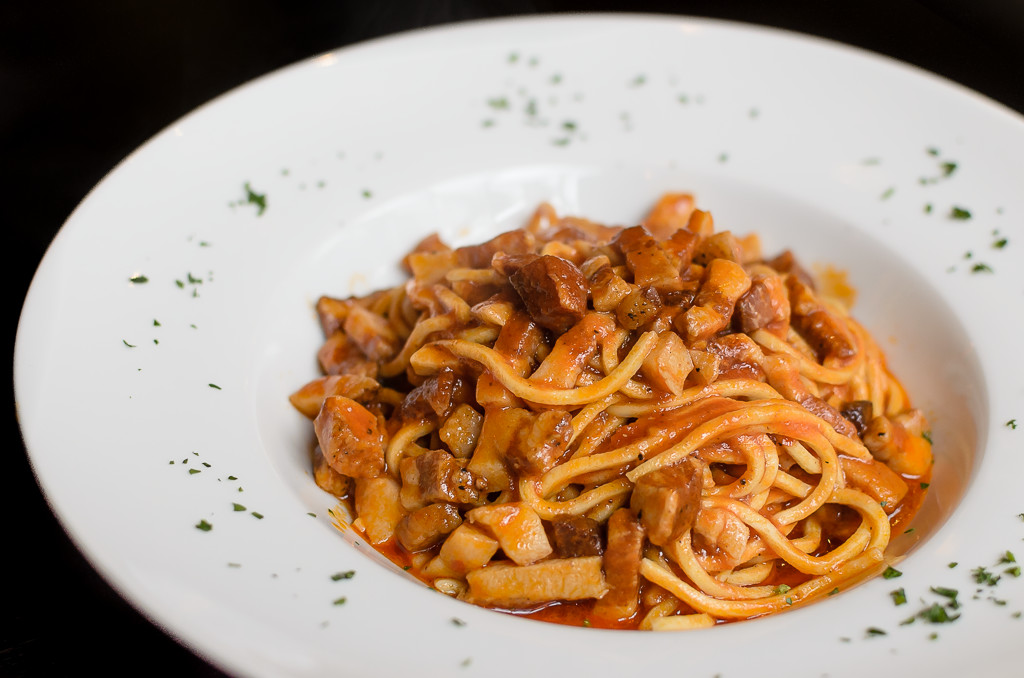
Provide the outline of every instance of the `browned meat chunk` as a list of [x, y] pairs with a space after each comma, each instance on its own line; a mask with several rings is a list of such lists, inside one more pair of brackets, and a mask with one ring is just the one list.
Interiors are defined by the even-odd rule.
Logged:
[[446, 366], [436, 375], [427, 378], [407, 395], [400, 406], [399, 419], [404, 422], [430, 420], [447, 417], [456, 406], [471, 401], [472, 390], [468, 383], [450, 368]]
[[473, 475], [455, 458], [445, 450], [431, 450], [417, 456], [404, 458], [400, 463], [400, 471], [402, 482], [402, 504], [408, 508], [416, 508], [433, 502], [446, 502], [458, 504], [471, 504], [480, 500], [480, 493], [477, 489]]
[[632, 330], [640, 327], [656, 317], [663, 307], [660, 296], [654, 287], [644, 287], [635, 290], [626, 295], [618, 305], [616, 309], [616, 316], [623, 327]]
[[782, 338], [786, 337], [790, 322], [790, 305], [785, 286], [781, 278], [775, 275], [755, 275], [752, 279], [750, 289], [737, 301], [736, 310], [739, 320], [739, 330], [748, 334], [760, 329], [764, 329]]
[[395, 531], [395, 535], [400, 544], [407, 550], [413, 552], [429, 548], [437, 544], [448, 534], [457, 528], [463, 522], [458, 510], [454, 505], [445, 503], [434, 503], [413, 511], [402, 519], [398, 524]]
[[668, 331], [659, 335], [657, 344], [645, 359], [641, 367], [641, 373], [650, 385], [662, 391], [678, 395], [684, 391], [686, 379], [694, 367], [689, 352], [682, 339], [674, 332]]
[[604, 551], [598, 522], [585, 516], [559, 516], [550, 523], [550, 532], [555, 558], [568, 558], [601, 555]]
[[374, 379], [356, 374], [346, 374], [321, 377], [305, 385], [288, 398], [296, 409], [306, 416], [312, 419], [318, 414], [326, 397], [334, 395], [339, 395], [347, 397], [362, 403], [367, 403], [376, 395], [379, 385]]
[[321, 296], [318, 300], [316, 306], [316, 310], [325, 337], [329, 337], [342, 328], [344, 321], [348, 314], [352, 302], [325, 296]]
[[351, 492], [353, 484], [352, 478], [341, 474], [334, 470], [326, 461], [319, 449], [317, 449], [315, 454], [314, 465], [314, 479], [317, 485], [322, 489], [337, 497], [342, 497], [347, 495]]
[[360, 375], [371, 378], [376, 378], [378, 371], [378, 366], [376, 362], [369, 361], [366, 356], [355, 343], [350, 340], [344, 332], [339, 330], [335, 332], [327, 339], [318, 352], [318, 361], [323, 372], [328, 375], [345, 374]]
[[705, 271], [704, 279], [695, 299], [694, 305], [676, 318], [676, 324], [691, 346], [694, 341], [704, 340], [725, 329], [729, 326], [736, 302], [747, 292], [751, 283], [750, 278], [739, 264], [723, 258], [717, 258], [710, 263]]
[[631, 290], [630, 285], [612, 271], [611, 266], [605, 265], [592, 274], [590, 287], [593, 304], [596, 311], [610, 311], [616, 308], [623, 298], [627, 296]]
[[669, 239], [661, 243], [662, 247], [670, 257], [677, 269], [681, 269], [685, 266], [689, 266], [700, 238], [693, 232], [684, 229], [674, 232]]
[[873, 405], [871, 401], [865, 400], [859, 400], [848, 403], [839, 413], [854, 425], [859, 435], [864, 436], [867, 427], [874, 417], [873, 412]]
[[400, 350], [402, 342], [385, 318], [359, 306], [353, 306], [344, 322], [344, 331], [348, 336], [362, 351], [371, 360], [378, 361], [390, 359]]
[[490, 267], [492, 258], [496, 253], [501, 252], [508, 254], [533, 254], [535, 247], [535, 240], [533, 235], [522, 229], [519, 229], [503, 233], [488, 241], [479, 245], [460, 247], [455, 250], [456, 260], [460, 266], [472, 268], [485, 268]]
[[737, 263], [742, 260], [742, 248], [734, 235], [728, 231], [723, 231], [709, 236], [702, 240], [696, 248], [692, 262], [702, 266], [706, 266], [716, 259], [722, 259]]
[[672, 543], [693, 526], [700, 506], [700, 500], [703, 487], [703, 473], [701, 465], [695, 459], [687, 458], [681, 463], [654, 471], [643, 476], [637, 482], [631, 498], [631, 508], [636, 511], [652, 543], [662, 547]]
[[718, 377], [723, 379], [734, 378], [744, 378], [761, 381], [765, 380], [765, 373], [761, 366], [764, 359], [763, 351], [754, 341], [744, 334], [731, 334], [717, 337], [707, 342], [707, 351], [719, 357], [718, 372]]
[[793, 321], [804, 337], [824, 361], [843, 361], [856, 356], [856, 342], [840, 317], [825, 306], [814, 294], [813, 289], [794, 276], [789, 276], [786, 281], [792, 308]]
[[614, 512], [608, 522], [608, 543], [603, 562], [606, 581], [609, 586], [608, 592], [595, 603], [594, 612], [597, 616], [612, 619], [626, 619], [636, 613], [639, 603], [640, 571], [642, 551], [644, 544], [644, 527], [631, 510], [623, 508]]
[[373, 478], [384, 473], [384, 438], [378, 427], [377, 417], [355, 401], [341, 396], [331, 396], [326, 398], [320, 412], [314, 422], [315, 432], [324, 457], [333, 469], [344, 475], [355, 478]]
[[580, 271], [574, 264], [558, 257], [542, 256], [522, 267], [509, 280], [524, 302], [530, 315], [537, 324], [558, 333], [563, 333], [582, 318], [587, 308], [588, 283]]
[[626, 260], [627, 266], [633, 273], [635, 284], [642, 287], [651, 286], [665, 291], [682, 289], [682, 283], [678, 266], [654, 238], [640, 225], [622, 231], [613, 242], [619, 248]]
[[787, 273], [798, 279], [805, 285], [813, 290], [816, 288], [813, 278], [797, 261], [791, 250], [785, 250], [775, 258], [764, 262], [770, 267], [783, 274]]
[[665, 240], [681, 229], [685, 229], [694, 210], [695, 202], [692, 195], [680, 193], [665, 193], [657, 202], [644, 219], [643, 224], [652, 235], [661, 240]]
[[517, 428], [511, 444], [506, 454], [510, 467], [522, 475], [538, 475], [550, 470], [565, 456], [572, 434], [571, 417], [568, 412], [561, 410], [547, 410], [535, 415], [525, 410], [518, 410], [521, 414], [522, 422]]

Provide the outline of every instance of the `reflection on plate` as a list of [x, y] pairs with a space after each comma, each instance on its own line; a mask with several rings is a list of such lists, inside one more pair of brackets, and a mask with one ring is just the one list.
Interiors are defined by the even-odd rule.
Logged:
[[[793, 675], [1016, 673], [1023, 593], [1013, 551], [1024, 535], [1017, 483], [1024, 470], [1016, 419], [1024, 426], [1024, 368], [1010, 358], [1024, 325], [1020, 315], [1024, 201], [1018, 188], [1024, 139], [1021, 119], [967, 91], [884, 59], [794, 35], [707, 21], [618, 16], [493, 22], [408, 34], [321, 56], [253, 83], [187, 117], [152, 140], [102, 183], [69, 220], [46, 256], [25, 304], [15, 357], [19, 414], [36, 473], [71, 536], [102, 573], [139, 608], [223, 668], [252, 675], [515, 674], [537, 666], [592, 675], [687, 668], [696, 675]], [[761, 232], [767, 252], [791, 245], [805, 261], [829, 262], [847, 271], [859, 294], [855, 313], [881, 342], [896, 373], [932, 422], [937, 464], [929, 499], [910, 532], [892, 544], [901, 578], [875, 580], [821, 603], [774, 617], [683, 634], [621, 633], [551, 626], [471, 607], [424, 588], [369, 549], [355, 532], [334, 528], [334, 500], [313, 485], [307, 465], [308, 424], [289, 407], [287, 393], [315, 373], [312, 303], [320, 293], [360, 293], [400, 279], [395, 263], [416, 239], [435, 230], [457, 244], [518, 225], [539, 200], [610, 223], [630, 223], [663, 190], [692, 190], [722, 228]], [[54, 401], [61, 402], [62, 425], [53, 426]]]

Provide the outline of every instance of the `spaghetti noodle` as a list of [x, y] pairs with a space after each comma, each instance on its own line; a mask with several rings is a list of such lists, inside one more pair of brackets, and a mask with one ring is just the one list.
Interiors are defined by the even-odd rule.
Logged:
[[478, 245], [453, 249], [431, 235], [403, 259], [409, 282], [359, 298], [321, 298], [316, 306], [326, 338], [318, 356], [324, 376], [299, 389], [290, 399], [315, 425], [314, 478], [322, 488], [351, 503], [355, 526], [373, 546], [438, 590], [474, 603], [561, 622], [621, 628], [683, 629], [769, 614], [804, 604], [882, 570], [893, 526], [907, 523], [922, 500], [932, 461], [926, 421], [887, 368], [879, 347], [839, 302], [826, 298], [789, 252], [766, 260], [756, 237], [714, 231], [712, 218], [684, 194], [666, 194], [638, 227], [612, 228], [575, 217], [560, 217], [544, 203], [525, 226]]

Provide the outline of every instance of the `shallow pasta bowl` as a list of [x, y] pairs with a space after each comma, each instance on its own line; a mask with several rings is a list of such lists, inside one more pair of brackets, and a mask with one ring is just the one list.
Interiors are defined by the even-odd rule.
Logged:
[[[1024, 127], [1019, 117], [964, 89], [888, 60], [832, 44], [768, 30], [680, 18], [599, 16], [487, 22], [408, 34], [326, 54], [258, 80], [188, 115], [134, 153], [90, 194], [54, 240], [33, 282], [19, 326], [14, 370], [19, 416], [36, 476], [73, 540], [105, 577], [141, 611], [225, 670], [251, 675], [519, 674], [536, 666], [599, 675], [655, 669], [730, 676], [755, 666], [763, 675], [898, 675], [911, 671], [1014, 675], [1024, 593], [1008, 557], [1024, 535], [1016, 479], [1024, 475], [1015, 418], [1024, 419], [1023, 367], [1007, 360], [1022, 329], [1020, 260]], [[309, 424], [288, 405], [287, 394], [314, 375], [318, 328], [311, 307], [318, 295], [360, 293], [401, 280], [397, 260], [421, 237], [435, 230], [458, 245], [519, 225], [539, 201], [607, 223], [632, 223], [664, 190], [690, 190], [724, 229], [760, 232], [767, 252], [790, 247], [804, 260], [843, 268], [859, 294], [854, 313], [882, 343], [894, 371], [932, 422], [937, 463], [928, 500], [909, 533], [894, 541], [889, 555], [903, 575], [898, 581], [877, 579], [813, 605], [767, 618], [681, 634], [630, 633], [554, 626], [475, 608], [426, 589], [366, 546], [357, 533], [335, 528], [334, 500], [314, 486], [308, 466]], [[916, 615], [944, 597], [931, 589], [959, 591], [957, 621], [937, 624]], [[896, 607], [889, 592], [903, 587], [909, 602]]]

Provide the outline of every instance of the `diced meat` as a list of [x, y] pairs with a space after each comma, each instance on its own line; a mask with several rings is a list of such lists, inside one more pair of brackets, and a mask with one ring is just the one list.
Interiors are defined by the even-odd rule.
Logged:
[[637, 329], [655, 318], [662, 309], [663, 305], [658, 291], [653, 287], [648, 286], [633, 290], [622, 299], [616, 309], [616, 316], [622, 326], [630, 330]]
[[550, 555], [553, 550], [548, 539], [540, 517], [531, 507], [519, 503], [489, 504], [470, 510], [466, 515], [466, 519], [472, 524], [486, 531], [495, 537], [506, 556], [519, 565], [527, 565], [538, 561]]
[[321, 377], [305, 385], [288, 398], [296, 409], [306, 416], [312, 419], [318, 414], [326, 397], [337, 395], [344, 396], [361, 403], [367, 403], [376, 395], [379, 385], [376, 380], [359, 374], [346, 374]]
[[511, 276], [510, 282], [522, 299], [532, 319], [538, 324], [557, 333], [563, 333], [582, 318], [586, 312], [588, 288], [588, 283], [578, 268], [570, 262], [554, 256], [541, 256], [522, 267]]
[[318, 487], [337, 497], [343, 497], [348, 495], [352, 489], [352, 479], [335, 471], [327, 462], [318, 448], [317, 448], [314, 461], [314, 479]]
[[487, 564], [500, 548], [496, 540], [470, 525], [463, 523], [456, 528], [443, 543], [438, 554], [423, 570], [423, 574], [429, 577], [454, 577], [463, 578], [469, 572], [480, 568]]
[[374, 545], [381, 544], [391, 539], [398, 524], [407, 512], [400, 502], [400, 485], [389, 476], [385, 475], [372, 479], [356, 479], [354, 505], [358, 520], [369, 542]]
[[699, 241], [699, 236], [688, 230], [679, 230], [672, 234], [670, 238], [661, 243], [662, 247], [669, 256], [675, 266], [680, 269], [690, 264]]
[[530, 377], [531, 381], [540, 383], [556, 388], [569, 388], [575, 385], [578, 378], [587, 364], [596, 353], [601, 340], [615, 330], [614, 321], [607, 315], [593, 312], [587, 314], [583, 319], [558, 338], [548, 355]]
[[797, 261], [791, 250], [785, 250], [773, 259], [764, 263], [782, 274], [789, 274], [794, 277], [813, 290], [815, 289], [815, 283], [813, 278]]
[[909, 490], [904, 480], [894, 471], [878, 460], [865, 461], [840, 454], [840, 465], [844, 473], [847, 483], [879, 502], [885, 512], [891, 514]]
[[707, 342], [706, 350], [718, 356], [719, 360], [718, 370], [720, 378], [744, 378], [761, 381], [765, 380], [765, 373], [761, 366], [764, 359], [764, 354], [760, 347], [749, 337], [744, 334], [729, 334], [716, 337]]
[[667, 331], [658, 336], [658, 342], [645, 359], [640, 370], [648, 384], [659, 390], [678, 395], [683, 392], [686, 379], [693, 368], [693, 363], [686, 345], [678, 335], [671, 331]]
[[840, 410], [840, 414], [854, 425], [858, 434], [863, 437], [869, 424], [874, 418], [872, 401], [867, 400], [860, 400], [850, 402]]
[[923, 416], [919, 410], [912, 410], [892, 418], [880, 416], [874, 418], [867, 427], [863, 436], [864, 443], [874, 458], [883, 462], [894, 471], [908, 475], [919, 476], [928, 472], [932, 464], [931, 444], [921, 435], [926, 424]]
[[482, 482], [482, 488], [488, 492], [503, 491], [511, 488], [511, 480], [506, 463], [505, 453], [511, 447], [518, 428], [523, 420], [522, 409], [511, 407], [505, 408], [487, 407], [485, 411], [480, 437], [467, 468]]
[[686, 226], [687, 230], [697, 235], [701, 238], [706, 238], [711, 236], [714, 231], [714, 226], [713, 219], [710, 213], [699, 209], [694, 209]]
[[434, 503], [415, 510], [404, 517], [398, 524], [395, 531], [395, 535], [399, 543], [408, 551], [415, 552], [429, 548], [437, 544], [448, 534], [457, 528], [463, 522], [458, 510], [454, 505], [445, 503]]
[[681, 229], [685, 229], [694, 210], [695, 202], [692, 195], [681, 193], [667, 193], [662, 195], [658, 201], [643, 220], [643, 225], [657, 240], [666, 240]]
[[455, 252], [457, 262], [460, 266], [472, 268], [485, 268], [490, 267], [493, 256], [499, 252], [507, 254], [533, 254], [537, 245], [534, 236], [526, 230], [518, 229], [500, 234], [494, 238], [482, 244], [457, 248]]
[[736, 307], [740, 330], [748, 334], [760, 329], [764, 329], [782, 338], [786, 337], [790, 322], [790, 305], [785, 285], [782, 279], [776, 275], [761, 275], [753, 275], [749, 290], [738, 301]]
[[708, 545], [721, 551], [729, 560], [730, 565], [737, 565], [742, 557], [750, 537], [750, 529], [740, 518], [730, 511], [720, 508], [702, 509], [698, 512], [693, 528], [696, 533], [705, 539]]
[[728, 231], [722, 231], [705, 238], [699, 243], [693, 257], [693, 262], [702, 266], [707, 266], [716, 259], [722, 259], [736, 263], [740, 263], [742, 259], [742, 249], [734, 235]]
[[406, 395], [399, 409], [398, 418], [405, 423], [446, 417], [455, 407], [472, 399], [471, 388], [466, 381], [454, 372], [451, 368], [445, 367], [437, 374], [426, 379]]
[[316, 304], [316, 310], [323, 332], [325, 338], [329, 337], [342, 328], [344, 322], [352, 305], [351, 301], [343, 300], [321, 295]]
[[477, 444], [482, 428], [483, 416], [470, 405], [463, 403], [458, 406], [447, 419], [440, 429], [438, 435], [454, 456], [461, 458], [470, 457]]
[[630, 285], [619, 276], [615, 274], [611, 267], [606, 265], [598, 269], [591, 277], [590, 288], [593, 305], [596, 311], [604, 312], [611, 311], [617, 308], [619, 304], [631, 291]]
[[703, 485], [703, 473], [701, 464], [692, 458], [686, 458], [680, 463], [653, 471], [639, 478], [633, 490], [630, 505], [645, 528], [651, 542], [660, 546], [666, 546], [672, 543], [693, 526], [699, 508]]
[[519, 566], [502, 563], [495, 563], [469, 573], [466, 578], [469, 585], [469, 600], [479, 605], [509, 608], [522, 608], [559, 600], [581, 600], [601, 597], [608, 589], [601, 570], [602, 560], [598, 555], [583, 558], [553, 559], [526, 566]]
[[349, 339], [343, 331], [339, 330], [330, 335], [318, 351], [318, 362], [323, 372], [327, 375], [347, 374], [360, 375], [375, 379], [378, 373], [378, 363], [369, 360], [357, 345]]
[[505, 454], [511, 469], [522, 475], [539, 475], [553, 468], [566, 455], [573, 431], [570, 414], [563, 410], [545, 410], [536, 415], [520, 408], [520, 423], [515, 429], [511, 444]]
[[641, 559], [644, 543], [644, 527], [630, 509], [622, 508], [614, 512], [608, 522], [608, 543], [603, 562], [606, 581], [609, 587], [608, 592], [596, 602], [594, 609], [595, 615], [610, 619], [627, 619], [637, 612], [639, 604], [640, 574]]
[[356, 478], [371, 478], [381, 475], [384, 471], [384, 437], [378, 426], [377, 417], [355, 401], [343, 396], [331, 396], [326, 398], [320, 412], [314, 421], [314, 427], [320, 447], [325, 458], [332, 468], [344, 475]]
[[644, 288], [648, 286], [667, 291], [682, 289], [682, 282], [678, 267], [661, 247], [655, 238], [640, 225], [622, 230], [613, 242], [625, 257], [627, 266], [634, 275], [633, 283]]
[[399, 465], [402, 482], [401, 500], [404, 506], [409, 509], [415, 509], [430, 503], [441, 502], [460, 504], [473, 504], [481, 499], [472, 473], [464, 467], [462, 462], [443, 450], [430, 450], [417, 456], [403, 458]]
[[682, 320], [682, 325], [679, 329], [685, 332], [685, 337], [688, 343], [709, 338], [729, 326], [734, 307], [739, 298], [749, 290], [751, 282], [749, 277], [739, 264], [722, 258], [713, 259], [706, 269], [704, 279], [695, 299], [695, 305], [676, 318]]
[[845, 361], [855, 356], [857, 351], [855, 341], [842, 319], [824, 305], [814, 294], [813, 289], [794, 276], [790, 276], [786, 280], [792, 311], [792, 322], [824, 361]]
[[602, 555], [604, 550], [602, 543], [599, 522], [584, 516], [568, 516], [556, 517], [550, 524], [550, 534], [555, 557], [560, 558], [567, 558]]
[[359, 306], [353, 306], [344, 322], [344, 332], [362, 351], [371, 360], [378, 361], [387, 360], [394, 356], [400, 350], [402, 342], [385, 318]]

